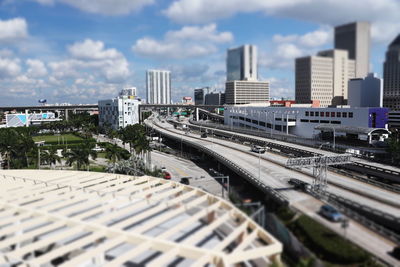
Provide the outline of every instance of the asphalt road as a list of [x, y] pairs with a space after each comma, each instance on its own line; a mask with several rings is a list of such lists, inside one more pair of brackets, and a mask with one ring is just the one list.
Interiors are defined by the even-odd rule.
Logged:
[[[249, 148], [246, 146], [210, 137], [205, 140], [198, 139], [199, 135], [195, 134], [184, 135], [181, 131], [173, 129], [172, 125], [165, 123], [159, 123], [164, 127], [173, 132], [182, 139], [190, 140], [207, 147], [211, 148], [216, 152], [227, 157], [232, 161], [246, 169], [265, 183], [277, 189], [291, 200], [291, 205], [306, 214], [314, 218], [339, 234], [343, 235], [344, 233], [339, 224], [333, 223], [326, 220], [319, 215], [318, 211], [323, 202], [314, 198], [309, 195], [293, 190], [287, 183], [288, 178], [296, 178], [309, 182], [313, 181], [311, 177], [293, 170], [285, 168], [271, 162], [263, 161], [248, 154]], [[346, 237], [375, 255], [387, 262], [394, 265], [399, 265], [399, 262], [387, 254], [393, 249], [394, 245], [391, 241], [389, 241], [354, 221], [350, 220], [350, 225], [346, 232]], [[334, 193], [359, 202], [398, 216], [400, 215], [400, 209], [365, 196], [354, 193], [335, 186], [329, 186], [329, 191]], [[371, 195], [380, 194], [376, 187], [367, 186], [348, 178], [346, 179], [337, 175], [328, 179], [340, 179], [348, 186], [358, 190], [367, 190]], [[276, 159], [276, 155], [271, 153], [267, 153], [261, 156], [266, 159], [269, 157]], [[386, 191], [381, 194], [389, 194], [384, 197], [391, 197], [390, 193]], [[397, 193], [392, 196], [398, 198]], [[239, 148], [242, 152], [235, 150]]]

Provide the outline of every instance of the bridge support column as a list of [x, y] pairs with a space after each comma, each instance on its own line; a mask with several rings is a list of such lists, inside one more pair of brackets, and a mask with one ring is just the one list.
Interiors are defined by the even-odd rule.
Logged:
[[197, 107], [195, 110], [195, 120], [198, 121], [199, 121], [199, 110]]
[[29, 109], [26, 109], [25, 112], [25, 119], [26, 117], [25, 126], [28, 127], [29, 127]]
[[64, 115], [66, 121], [68, 121], [68, 109], [65, 109], [65, 114], [64, 112], [65, 117]]

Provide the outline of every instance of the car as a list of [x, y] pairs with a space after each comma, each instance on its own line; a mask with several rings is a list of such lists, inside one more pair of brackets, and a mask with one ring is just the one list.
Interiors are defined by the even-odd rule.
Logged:
[[165, 171], [164, 173], [163, 171], [163, 178], [169, 180], [171, 179], [171, 174], [170, 173]]
[[320, 211], [319, 211], [321, 215], [331, 221], [336, 222], [341, 222], [344, 218], [344, 217], [338, 210], [333, 207], [329, 205], [323, 205], [322, 207], [321, 205]]
[[305, 191], [307, 191], [311, 189], [311, 185], [308, 183], [298, 179], [294, 178], [290, 178], [288, 181], [288, 184], [293, 185], [295, 189], [299, 189]]
[[183, 177], [180, 179], [180, 183], [187, 185], [189, 185], [190, 184], [189, 179], [192, 177]]
[[251, 151], [254, 152], [261, 154], [265, 153], [266, 151], [265, 147], [260, 146], [258, 145], [254, 145], [254, 143], [251, 147]]
[[391, 253], [392, 256], [397, 259], [400, 260], [400, 246], [395, 246], [397, 247], [394, 247]]
[[207, 133], [202, 133], [201, 136], [201, 138], [207, 138]]

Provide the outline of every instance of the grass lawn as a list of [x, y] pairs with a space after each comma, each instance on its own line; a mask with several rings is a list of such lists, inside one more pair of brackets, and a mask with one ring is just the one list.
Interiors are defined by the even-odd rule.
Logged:
[[105, 158], [106, 154], [105, 152], [98, 152], [97, 154], [97, 158]]
[[41, 141], [45, 141], [45, 143], [57, 143], [59, 139], [61, 144], [62, 141], [62, 137], [64, 137], [64, 141], [65, 141], [68, 143], [72, 141], [73, 142], [84, 140], [80, 137], [76, 136], [72, 134], [65, 134], [63, 135], [46, 135], [34, 136], [33, 139], [36, 142]]

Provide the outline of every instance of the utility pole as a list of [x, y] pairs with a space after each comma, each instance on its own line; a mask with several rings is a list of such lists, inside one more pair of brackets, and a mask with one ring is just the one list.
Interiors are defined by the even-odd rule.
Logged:
[[258, 178], [260, 181], [261, 175], [261, 154], [259, 150], [258, 154], [259, 156], [259, 167]]
[[40, 169], [40, 149], [38, 146], [38, 169]]

